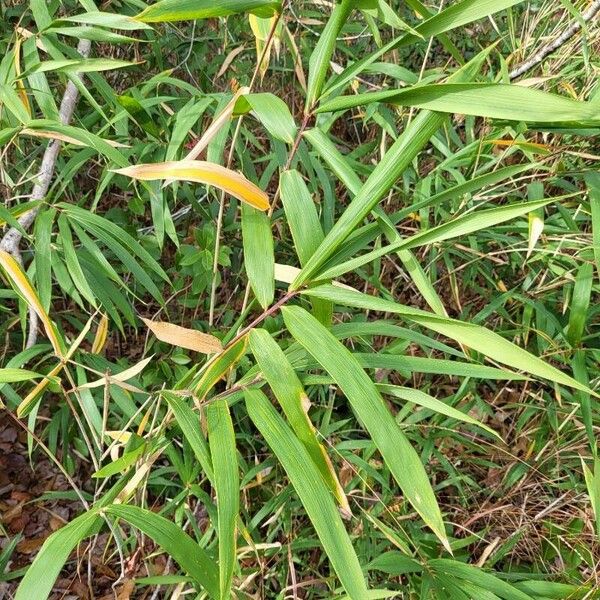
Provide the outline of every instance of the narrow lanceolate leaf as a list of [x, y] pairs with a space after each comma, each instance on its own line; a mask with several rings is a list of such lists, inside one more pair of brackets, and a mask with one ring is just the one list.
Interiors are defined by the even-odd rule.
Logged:
[[15, 289], [24, 299], [27, 303], [38, 315], [43, 325], [47, 335], [53, 347], [56, 356], [62, 358], [64, 354], [63, 346], [54, 325], [43, 307], [37, 294], [26, 275], [19, 265], [11, 255], [4, 251], [0, 250], [0, 266], [4, 271]]
[[[342, 244], [392, 187], [411, 162], [444, 122], [445, 116], [441, 113], [422, 111], [411, 122], [386, 153], [359, 191], [305, 266], [299, 276], [290, 287], [296, 289], [306, 282], [311, 280], [321, 266]], [[458, 82], [471, 79], [489, 53], [487, 49], [450, 77], [451, 82]]]
[[46, 600], [52, 591], [55, 581], [73, 549], [85, 538], [97, 532], [101, 521], [97, 510], [92, 510], [83, 513], [68, 524], [52, 534], [44, 543], [32, 564], [27, 570], [16, 592], [15, 600]]
[[104, 348], [107, 339], [108, 331], [108, 327], [109, 321], [107, 315], [103, 314], [98, 325], [92, 346], [91, 350], [93, 354], [97, 354], [101, 353]]
[[[304, 266], [323, 241], [324, 236], [315, 203], [300, 173], [296, 170], [283, 171], [280, 177], [281, 198], [300, 264]], [[331, 304], [315, 298], [313, 302], [313, 313], [323, 324], [327, 325], [331, 322], [332, 312]], [[295, 280], [296, 274], [289, 283]]]
[[[464, 0], [452, 4], [418, 25], [414, 28], [417, 34], [425, 38], [436, 36], [477, 20], [481, 19], [515, 5], [520, 4], [524, 0]], [[346, 84], [353, 79], [369, 65], [392, 50], [419, 41], [418, 37], [411, 33], [407, 33], [382, 46], [375, 52], [353, 63], [340, 74], [326, 91], [328, 94]]]
[[286, 326], [292, 335], [321, 365], [330, 374], [347, 398], [359, 419], [368, 431], [384, 460], [406, 497], [448, 550], [449, 547], [439, 507], [423, 466], [418, 455], [392, 416], [378, 390], [351, 352], [336, 339], [334, 335], [301, 307], [283, 307], [282, 312]]
[[266, 308], [273, 302], [275, 289], [274, 280], [274, 245], [269, 216], [251, 207], [242, 205], [242, 226], [244, 257], [244, 264], [252, 290], [261, 307]]
[[[354, 172], [345, 158], [327, 136], [320, 130], [315, 128], [304, 135], [306, 137], [335, 174], [346, 186], [353, 196], [359, 191], [362, 184], [358, 175]], [[418, 290], [435, 313], [446, 315], [445, 308], [433, 285], [418, 261], [409, 250], [399, 250], [398, 255]], [[390, 220], [380, 207], [375, 207], [374, 212], [389, 242], [392, 243], [401, 239], [398, 233]]]
[[448, 83], [417, 86], [405, 89], [356, 94], [337, 98], [320, 106], [318, 112], [333, 112], [375, 102], [385, 102], [402, 106], [412, 106], [446, 113], [471, 115], [496, 119], [540, 123], [551, 123], [562, 122], [579, 124], [590, 127], [600, 124], [600, 111], [595, 103], [578, 101], [565, 97], [535, 89], [517, 85], [486, 83]]
[[207, 591], [211, 598], [219, 598], [218, 567], [208, 553], [177, 525], [169, 520], [148, 510], [133, 506], [113, 504], [103, 509], [108, 513], [124, 520], [146, 534], [180, 565], [182, 569]]
[[388, 395], [408, 401], [438, 413], [463, 422], [478, 426], [499, 439], [503, 439], [494, 430], [470, 416], [434, 397], [419, 390], [400, 386], [380, 384], [377, 389], [383, 394]]
[[162, 393], [173, 413], [177, 422], [208, 479], [215, 486], [211, 459], [208, 444], [202, 434], [199, 415], [189, 407], [184, 398], [172, 392], [164, 391]]
[[369, 597], [360, 565], [333, 499], [330, 491], [306, 449], [260, 390], [246, 389], [245, 396], [247, 409], [251, 419], [275, 454], [285, 470], [313, 525], [333, 568], [350, 598], [354, 600], [362, 600]]
[[247, 103], [248, 110], [252, 110], [257, 119], [261, 122], [270, 134], [277, 139], [289, 144], [293, 143], [297, 132], [297, 128], [288, 106], [282, 99], [270, 93], [260, 93], [256, 94], [249, 94], [238, 101], [236, 107], [237, 112]]
[[398, 236], [395, 242], [330, 268], [316, 276], [321, 279], [330, 279], [369, 263], [394, 251], [409, 249], [467, 235], [474, 232], [486, 229], [526, 214], [533, 210], [536, 210], [554, 201], [554, 199], [545, 199], [540, 201], [528, 202], [494, 208], [481, 211], [476, 211], [403, 239]]
[[231, 596], [231, 587], [236, 558], [236, 526], [239, 510], [239, 476], [235, 436], [228, 405], [226, 400], [219, 400], [208, 405], [206, 410], [208, 433], [214, 476], [214, 484], [216, 493], [218, 517], [219, 568], [220, 578], [220, 600], [228, 600]]
[[591, 297], [593, 278], [593, 264], [585, 262], [579, 268], [575, 280], [573, 290], [569, 320], [566, 333], [566, 338], [572, 346], [576, 346], [580, 344], [585, 329]]
[[116, 170], [115, 172], [138, 180], [148, 181], [159, 180], [180, 180], [201, 183], [214, 186], [220, 189], [259, 210], [267, 210], [269, 206], [269, 200], [267, 194], [239, 173], [217, 164], [204, 161], [182, 160], [159, 163], [143, 164]]
[[249, 12], [262, 17], [268, 17], [281, 10], [281, 0], [220, 0], [216, 2], [212, 0], [162, 0], [145, 9], [142, 13], [136, 16], [136, 20], [147, 23], [172, 22], [176, 21], [202, 19], [227, 16], [238, 13]]
[[0, 368], [0, 383], [12, 383], [32, 380], [33, 379], [46, 377], [43, 375], [29, 370], [14, 368]]
[[495, 333], [481, 326], [432, 314], [424, 311], [358, 292], [329, 285], [322, 285], [303, 292], [308, 295], [328, 299], [341, 305], [396, 314], [467, 346], [500, 363], [521, 370], [525, 370], [528, 374], [590, 393], [595, 393], [571, 377], [537, 357]]
[[197, 395], [199, 400], [203, 400], [208, 393], [214, 386], [228, 371], [234, 367], [246, 351], [247, 341], [247, 337], [245, 337], [234, 344], [226, 348], [220, 353], [212, 357], [194, 386], [194, 390]]
[[585, 179], [589, 192], [589, 196], [592, 226], [592, 239], [594, 256], [598, 277], [600, 277], [600, 174], [596, 172], [591, 172], [586, 174]]
[[486, 590], [493, 591], [496, 596], [505, 600], [533, 600], [533, 598], [526, 593], [521, 591], [499, 578], [475, 566], [448, 559], [432, 559], [428, 564], [431, 568], [434, 574], [440, 574], [449, 577], [452, 581], [460, 580], [464, 580], [474, 584]]
[[305, 448], [341, 507], [346, 514], [351, 514], [350, 506], [343, 489], [336, 475], [330, 459], [324, 447], [317, 438], [317, 432], [310, 419], [307, 412], [310, 403], [299, 379], [284, 353], [268, 332], [262, 329], [255, 329], [250, 334], [250, 346], [259, 366], [282, 408], [292, 428]]
[[178, 347], [207, 354], [217, 353], [222, 351], [222, 345], [220, 340], [214, 336], [166, 322], [152, 321], [148, 319], [142, 318], [142, 320], [145, 324], [159, 340]]
[[334, 4], [333, 11], [325, 27], [320, 36], [316, 46], [311, 55], [309, 61], [309, 70], [305, 109], [306, 114], [310, 112], [321, 94], [329, 68], [330, 62], [335, 48], [338, 35], [353, 8], [354, 0], [343, 0], [338, 4]]
[[[140, 374], [152, 360], [154, 356], [151, 356], [116, 374], [107, 373], [104, 377], [84, 384], [78, 387], [80, 389], [91, 389], [110, 384], [122, 384]], [[123, 385], [120, 387], [128, 387]]]

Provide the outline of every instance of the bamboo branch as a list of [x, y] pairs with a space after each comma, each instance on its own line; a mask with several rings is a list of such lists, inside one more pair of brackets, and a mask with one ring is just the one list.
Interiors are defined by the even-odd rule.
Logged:
[[[539, 64], [550, 54], [557, 50], [567, 42], [577, 33], [581, 30], [582, 26], [581, 20], [575, 20], [556, 38], [536, 52], [533, 56], [518, 66], [509, 73], [509, 77], [511, 80], [519, 77]], [[581, 14], [582, 21], [586, 23], [596, 16], [600, 10], [600, 0], [594, 0], [590, 6]]]

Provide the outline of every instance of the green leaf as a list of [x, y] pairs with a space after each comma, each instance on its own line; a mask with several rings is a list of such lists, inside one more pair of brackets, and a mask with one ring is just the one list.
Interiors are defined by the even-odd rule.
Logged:
[[56, 212], [52, 207], [48, 209], [40, 211], [36, 219], [34, 227], [35, 261], [35, 277], [37, 285], [37, 291], [43, 308], [48, 312], [50, 308], [52, 292], [51, 257], [52, 255], [51, 242], [52, 228]]
[[375, 102], [386, 102], [402, 106], [410, 106], [452, 114], [464, 114], [503, 120], [539, 123], [563, 123], [585, 127], [592, 127], [600, 124], [600, 111], [595, 103], [578, 101], [565, 97], [518, 85], [487, 83], [448, 83], [444, 84], [421, 85], [399, 90], [390, 90], [339, 97], [319, 107], [318, 112], [334, 112]]
[[310, 56], [309, 63], [309, 71], [305, 107], [305, 113], [309, 115], [320, 96], [330, 66], [330, 62], [336, 45], [338, 35], [354, 6], [354, 0], [341, 0], [339, 4], [334, 4], [334, 8], [328, 21], [318, 40], [317, 44]]
[[463, 579], [495, 594], [499, 597], [508, 600], [533, 600], [531, 596], [507, 583], [495, 576], [488, 573], [477, 567], [459, 562], [459, 561], [447, 559], [433, 559], [428, 562], [428, 566], [432, 569], [437, 576], [438, 574], [447, 576], [453, 579]]
[[483, 327], [470, 323], [443, 317], [359, 292], [330, 285], [323, 285], [302, 292], [303, 294], [327, 299], [345, 306], [398, 314], [407, 319], [439, 333], [471, 348], [494, 360], [519, 370], [525, 369], [527, 374], [539, 377], [596, 395], [589, 389], [561, 371], [497, 334]]
[[246, 352], [247, 338], [245, 337], [232, 345], [225, 348], [221, 353], [214, 356], [205, 367], [197, 381], [193, 386], [195, 392], [199, 399], [202, 401], [214, 386], [224, 375], [228, 370], [232, 369], [235, 365]]
[[480, 230], [484, 230], [493, 226], [527, 214], [532, 211], [544, 206], [555, 200], [551, 198], [537, 201], [533, 201], [473, 212], [416, 234], [408, 238], [398, 239], [392, 243], [330, 268], [323, 272], [316, 275], [317, 279], [331, 279], [358, 268], [394, 251], [409, 249], [467, 235]]
[[29, 370], [14, 368], [0, 368], [0, 383], [13, 383], [27, 381], [38, 378], [44, 378], [47, 376]]
[[419, 390], [400, 386], [379, 384], [378, 388], [381, 393], [405, 400], [454, 419], [480, 427], [498, 439], [502, 440], [501, 436], [489, 427], [477, 420], [434, 397]]
[[248, 389], [244, 392], [249, 416], [283, 466], [311, 521], [335, 572], [352, 600], [361, 600], [367, 597], [367, 589], [359, 562], [328, 487], [304, 446], [297, 438], [260, 390]]
[[81, 294], [92, 306], [97, 307], [96, 302], [95, 295], [88, 283], [79, 261], [74, 245], [71, 231], [67, 217], [63, 213], [58, 218], [59, 232], [59, 236], [62, 243], [66, 266], [75, 286]]
[[0, 107], [4, 106], [20, 123], [26, 123], [31, 118], [25, 106], [15, 89], [5, 84], [0, 84]]
[[219, 598], [219, 579], [218, 568], [214, 561], [205, 550], [201, 547], [177, 525], [169, 520], [151, 511], [134, 506], [113, 504], [103, 509], [108, 513], [126, 521], [147, 535], [181, 566], [183, 570], [205, 589], [212, 598]]
[[297, 127], [287, 104], [280, 98], [271, 93], [258, 93], [242, 96], [239, 98], [236, 104], [234, 115], [252, 110], [257, 118], [274, 138], [278, 139], [288, 144], [292, 144], [296, 138], [297, 132]]
[[214, 485], [214, 477], [212, 463], [208, 445], [201, 432], [200, 417], [187, 404], [183, 398], [174, 393], [167, 391], [163, 391], [162, 393], [173, 413], [177, 422], [208, 479]]
[[116, 33], [99, 27], [91, 26], [52, 26], [46, 29], [44, 33], [58, 34], [81, 39], [88, 39], [94, 41], [110, 43], [117, 43], [140, 42], [136, 38]]
[[126, 111], [139, 126], [144, 131], [154, 137], [159, 139], [161, 135], [161, 130], [156, 123], [154, 119], [146, 110], [138, 100], [130, 96], [124, 95], [116, 96], [117, 101]]
[[[325, 261], [341, 246], [344, 241], [387, 193], [414, 158], [446, 120], [442, 114], [422, 111], [410, 123], [386, 153], [311, 258], [291, 285], [290, 289], [297, 289], [303, 284], [311, 280]], [[488, 54], [489, 50], [479, 54], [451, 77], [452, 81], [460, 81], [471, 78]]]
[[267, 17], [281, 11], [281, 0], [220, 0], [216, 2], [212, 0], [161, 0], [147, 8], [134, 18], [144, 23], [161, 22], [167, 22], [223, 17], [239, 13], [250, 12], [261, 17]]
[[[434, 37], [449, 31], [521, 3], [524, 0], [465, 0], [454, 3], [415, 27], [415, 31], [424, 38]], [[370, 55], [352, 64], [339, 75], [325, 91], [325, 94], [329, 94], [352, 80], [369, 65], [392, 50], [418, 42], [419, 38], [411, 33], [407, 33], [389, 42]]]
[[[323, 232], [315, 204], [307, 187], [300, 173], [295, 170], [287, 170], [280, 175], [280, 186], [281, 198], [289, 228], [291, 232], [297, 254], [301, 265], [305, 265], [324, 239]], [[324, 324], [328, 325], [331, 321], [332, 309], [329, 303], [316, 299], [313, 303], [315, 316]]]
[[143, 29], [152, 31], [152, 27], [141, 22], [133, 17], [106, 12], [94, 11], [66, 17], [61, 17], [58, 21], [54, 21], [53, 24], [57, 24], [65, 22], [72, 22], [87, 25], [96, 25], [112, 29], [131, 30], [138, 30]]
[[44, 543], [32, 564], [28, 569], [16, 592], [15, 600], [46, 600], [52, 591], [55, 581], [74, 548], [84, 539], [97, 532], [101, 523], [101, 519], [98, 514], [98, 510], [90, 510], [77, 517], [65, 526], [52, 534]]
[[236, 562], [236, 526], [239, 510], [239, 476], [235, 437], [227, 400], [218, 400], [209, 404], [206, 409], [208, 433], [214, 476], [214, 483], [216, 494], [218, 518], [219, 567], [220, 587], [220, 600], [228, 600], [231, 596], [232, 579]]
[[275, 288], [274, 269], [274, 246], [269, 215], [242, 202], [242, 227], [245, 269], [252, 289], [259, 303], [263, 308], [267, 308], [273, 301]]
[[592, 235], [593, 251], [598, 275], [600, 278], [600, 174], [595, 172], [590, 172], [585, 174], [585, 181], [589, 191], [589, 196], [592, 225]]
[[301, 307], [283, 307], [282, 312], [286, 326], [292, 335], [321, 365], [334, 379], [347, 398], [359, 419], [366, 428], [404, 494], [423, 519], [447, 548], [449, 547], [440, 511], [426, 473], [418, 455], [409, 442], [389, 411], [375, 385], [361, 367], [356, 358], [322, 325]]
[[52, 71], [61, 72], [82, 73], [99, 72], [109, 70], [113, 70], [136, 65], [137, 63], [123, 60], [102, 58], [90, 58], [88, 59], [74, 59], [52, 60], [43, 61], [24, 72], [21, 77], [25, 77], [35, 73], [43, 73]]
[[584, 262], [578, 269], [574, 284], [566, 336], [567, 340], [573, 346], [578, 346], [581, 342], [587, 320], [590, 303], [593, 280], [593, 263]]
[[250, 346], [259, 366], [283, 410], [293, 430], [303, 445], [339, 504], [348, 515], [351, 511], [345, 493], [335, 473], [330, 459], [324, 447], [317, 438], [316, 431], [307, 413], [309, 401], [300, 381], [285, 354], [267, 331], [263, 329], [255, 329], [250, 332]]

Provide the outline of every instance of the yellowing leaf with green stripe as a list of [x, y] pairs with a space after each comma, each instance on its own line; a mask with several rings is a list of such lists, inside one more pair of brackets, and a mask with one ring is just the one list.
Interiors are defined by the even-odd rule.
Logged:
[[250, 332], [250, 347], [265, 377], [281, 406], [291, 426], [311, 457], [325, 481], [330, 488], [342, 510], [349, 515], [351, 511], [347, 498], [334, 470], [330, 459], [325, 449], [317, 438], [316, 430], [307, 413], [309, 401], [302, 385], [285, 354], [267, 331], [263, 329], [256, 329]]
[[116, 173], [142, 181], [169, 180], [174, 180], [194, 182], [216, 187], [257, 209], [265, 211], [269, 208], [269, 199], [266, 193], [240, 173], [211, 162], [190, 160], [181, 160], [136, 165], [116, 170]]
[[388, 467], [408, 500], [448, 550], [450, 550], [441, 514], [433, 491], [424, 468], [418, 455], [392, 416], [375, 385], [349, 350], [339, 342], [331, 332], [301, 307], [294, 306], [281, 308], [286, 326], [292, 335], [332, 377], [347, 398], [357, 416], [369, 433]]
[[38, 315], [42, 323], [56, 355], [62, 358], [64, 354], [62, 344], [55, 327], [44, 309], [38, 296], [27, 276], [13, 257], [5, 251], [0, 250], [0, 265], [6, 274], [15, 289]]

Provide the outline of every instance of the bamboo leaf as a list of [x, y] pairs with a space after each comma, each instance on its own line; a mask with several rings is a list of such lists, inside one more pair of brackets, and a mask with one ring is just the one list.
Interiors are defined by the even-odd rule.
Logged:
[[[462, 0], [451, 5], [419, 24], [414, 28], [418, 35], [424, 38], [434, 37], [516, 5], [524, 0]], [[420, 41], [418, 37], [409, 32], [383, 45], [375, 52], [353, 63], [340, 74], [325, 91], [325, 94], [330, 94], [353, 79], [368, 66], [392, 50]]]
[[390, 90], [339, 97], [319, 107], [318, 112], [333, 112], [367, 104], [374, 102], [385, 102], [402, 106], [412, 106], [429, 110], [455, 114], [463, 114], [504, 120], [557, 124], [561, 122], [584, 127], [592, 127], [600, 124], [600, 111], [595, 103], [578, 101], [532, 88], [516, 85], [488, 83], [448, 83], [444, 84], [421, 85], [399, 90]]
[[367, 590], [358, 559], [329, 490], [303, 444], [297, 438], [260, 390], [246, 389], [245, 394], [246, 406], [251, 419], [283, 466], [314, 527], [333, 568], [349, 596], [353, 600], [361, 600], [367, 597]]
[[116, 170], [115, 172], [131, 178], [144, 181], [165, 180], [180, 180], [201, 183], [216, 187], [257, 209], [265, 211], [269, 208], [268, 195], [238, 172], [233, 171], [215, 163], [211, 163], [204, 161], [182, 160], [159, 163], [143, 164]]
[[194, 351], [209, 354], [221, 352], [223, 348], [220, 340], [214, 336], [166, 322], [154, 321], [148, 319], [142, 318], [142, 320], [145, 324], [159, 340], [175, 346], [188, 349]]
[[32, 309], [36, 312], [42, 323], [56, 355], [61, 359], [64, 354], [63, 350], [64, 346], [61, 340], [54, 325], [45, 311], [37, 294], [26, 275], [19, 265], [11, 255], [0, 249], [0, 265], [6, 274], [14, 288], [23, 298]]
[[285, 354], [267, 331], [263, 329], [254, 329], [250, 334], [250, 346], [259, 366], [282, 408], [294, 432], [302, 443], [341, 507], [347, 515], [351, 514], [351, 509], [343, 489], [336, 475], [331, 461], [324, 447], [318, 440], [315, 428], [308, 415], [309, 400], [293, 368], [290, 364]]
[[27, 570], [16, 592], [15, 600], [46, 600], [51, 593], [57, 578], [60, 572], [72, 551], [81, 541], [99, 530], [101, 519], [97, 510], [90, 510], [82, 514], [48, 537], [31, 565]]
[[595, 393], [571, 377], [537, 357], [486, 328], [470, 323], [443, 317], [359, 292], [328, 285], [323, 285], [305, 291], [304, 294], [328, 299], [342, 305], [397, 314], [411, 321], [419, 324], [469, 347], [498, 362], [519, 370], [525, 369], [529, 375], [539, 377], [589, 393]]
[[173, 413], [177, 422], [208, 479], [214, 484], [214, 477], [211, 458], [208, 444], [202, 435], [199, 415], [194, 412], [186, 403], [183, 398], [172, 392], [164, 391], [162, 393]]
[[309, 61], [309, 69], [307, 89], [305, 105], [305, 114], [310, 113], [320, 96], [329, 69], [329, 65], [336, 43], [338, 35], [353, 8], [354, 0], [341, 0], [339, 4], [335, 4], [331, 15], [323, 31], [322, 31], [316, 46], [311, 55]]
[[[441, 126], [446, 118], [441, 114], [422, 110], [410, 123], [383, 157], [359, 191], [305, 266], [299, 276], [292, 285], [290, 289], [297, 289], [306, 282], [312, 279], [320, 267], [342, 244], [385, 195], [419, 152]], [[490, 52], [489, 48], [474, 58], [451, 77], [452, 82], [457, 82], [470, 79]]]
[[281, 10], [281, 0], [220, 0], [216, 2], [212, 0], [161, 0], [147, 8], [134, 19], [146, 23], [155, 23], [223, 17], [242, 12], [250, 12], [262, 17], [267, 17]]
[[148, 510], [133, 506], [113, 504], [103, 509], [108, 513], [124, 520], [152, 538], [166, 553], [177, 561], [184, 571], [188, 574], [215, 599], [219, 597], [219, 584], [218, 567], [208, 553], [177, 525], [169, 520]]
[[423, 466], [417, 454], [391, 415], [376, 387], [355, 358], [327, 329], [301, 307], [282, 307], [283, 315], [286, 326], [292, 335], [321, 365], [333, 378], [347, 398], [356, 414], [367, 430], [406, 497], [448, 550], [449, 547], [439, 507]]
[[228, 600], [231, 596], [231, 589], [236, 560], [236, 526], [239, 510], [239, 476], [235, 437], [227, 400], [219, 400], [208, 405], [206, 410], [208, 433], [214, 476], [214, 483], [217, 501], [218, 523], [220, 600]]
[[275, 292], [274, 275], [274, 244], [269, 216], [249, 206], [242, 205], [242, 229], [244, 253], [244, 264], [249, 281], [255, 296], [261, 306], [266, 309], [273, 301]]

